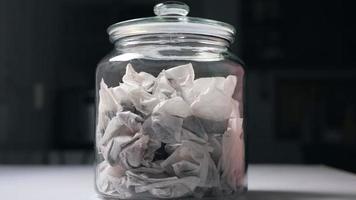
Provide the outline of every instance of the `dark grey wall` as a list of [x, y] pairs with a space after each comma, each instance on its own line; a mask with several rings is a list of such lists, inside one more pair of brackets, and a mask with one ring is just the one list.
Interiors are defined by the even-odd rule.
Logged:
[[[348, 121], [356, 120], [352, 103], [356, 99], [350, 86], [355, 80], [355, 30], [353, 26], [354, 14], [351, 1], [298, 1], [228, 0], [186, 0], [191, 8], [191, 15], [225, 21], [237, 27], [237, 38], [231, 49], [247, 63], [247, 76], [248, 146], [248, 154], [250, 162], [305, 163], [326, 162], [335, 158], [346, 158], [342, 160], [335, 160], [330, 164], [356, 170], [356, 166], [344, 161], [356, 153], [354, 146], [356, 133]], [[154, 4], [161, 1], [139, 0], [122, 1], [108, 0], [0, 0], [0, 163], [50, 163], [54, 153], [61, 161], [63, 152], [67, 153], [69, 157], [79, 153], [78, 158], [72, 157], [69, 162], [81, 162], [81, 154], [91, 150], [92, 137], [86, 115], [91, 112], [93, 97], [95, 67], [99, 61], [112, 47], [108, 40], [106, 29], [109, 25], [123, 20], [153, 15], [152, 8]], [[295, 119], [286, 112], [281, 112], [278, 104], [279, 86], [286, 84], [288, 90], [298, 92], [295, 88], [295, 83], [306, 84], [306, 88], [316, 88], [317, 101], [330, 106], [335, 113], [337, 123], [332, 123], [324, 117], [325, 109], [312, 115], [314, 119], [306, 117], [306, 128], [289, 129], [281, 134], [278, 127], [285, 122], [279, 118], [282, 115], [289, 119]], [[339, 91], [340, 98], [330, 98], [324, 94], [330, 83], [343, 82], [332, 88], [332, 92]], [[327, 145], [334, 153], [326, 152], [323, 145]], [[308, 159], [309, 151], [319, 153]], [[343, 142], [349, 137], [350, 145]], [[88, 138], [83, 141], [75, 140], [84, 137]], [[324, 156], [326, 160], [315, 160]], [[309, 105], [305, 105], [301, 109], [307, 109]]]
[[[129, 19], [153, 15], [153, 5], [159, 1], [120, 1], [106, 0], [102, 1], [92, 0], [35, 0], [31, 1], [15, 0], [0, 0], [0, 91], [4, 91], [0, 95], [0, 163], [20, 163], [47, 162], [48, 158], [42, 155], [47, 154], [56, 146], [61, 145], [54, 142], [62, 135], [80, 134], [82, 127], [76, 127], [81, 121], [76, 122], [63, 120], [64, 116], [78, 116], [81, 109], [76, 109], [86, 94], [93, 90], [95, 68], [100, 59], [111, 50], [112, 46], [109, 42], [106, 32], [107, 27], [116, 22]], [[191, 7], [191, 15], [221, 20], [237, 25], [237, 18], [238, 1], [186, 1]], [[76, 102], [77, 104], [71, 106], [69, 102]], [[73, 141], [65, 137], [64, 140]]]

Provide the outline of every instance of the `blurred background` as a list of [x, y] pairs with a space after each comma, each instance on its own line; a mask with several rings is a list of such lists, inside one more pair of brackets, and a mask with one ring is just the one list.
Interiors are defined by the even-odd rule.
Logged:
[[[232, 48], [247, 64], [247, 113], [249, 120], [247, 127], [248, 143], [248, 159], [250, 163], [273, 163], [324, 164], [356, 172], [356, 60], [353, 56], [356, 52], [356, 29], [353, 24], [356, 15], [354, 11], [355, 1], [292, 0], [288, 1], [278, 0], [186, 0], [191, 9], [190, 15], [228, 22], [236, 27], [238, 32], [237, 39]], [[94, 80], [96, 63], [113, 48], [106, 33], [106, 27], [116, 22], [133, 18], [153, 16], [152, 6], [160, 1], [137, 0], [0, 0], [0, 164], [87, 164], [93, 162], [94, 116]]]

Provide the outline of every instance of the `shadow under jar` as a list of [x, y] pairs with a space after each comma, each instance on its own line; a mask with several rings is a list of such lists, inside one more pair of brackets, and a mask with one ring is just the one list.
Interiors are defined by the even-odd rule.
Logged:
[[190, 8], [185, 4], [177, 2], [167, 2], [155, 6], [154, 11], [157, 16], [126, 21], [112, 25], [107, 29], [111, 40], [115, 45], [114, 50], [101, 61], [97, 67], [96, 82], [96, 190], [103, 199], [145, 199], [194, 197], [199, 198], [212, 197], [219, 198], [233, 197], [247, 190], [243, 118], [243, 95], [244, 71], [238, 58], [229, 52], [229, 46], [233, 41], [235, 30], [232, 26], [221, 22], [199, 18], [187, 17]]

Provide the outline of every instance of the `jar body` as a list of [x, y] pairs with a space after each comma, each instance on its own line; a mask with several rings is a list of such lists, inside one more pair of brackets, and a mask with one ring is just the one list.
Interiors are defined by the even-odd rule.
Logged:
[[192, 197], [201, 198], [210, 196], [221, 197], [228, 195], [240, 194], [247, 189], [246, 173], [243, 108], [244, 71], [241, 63], [224, 48], [219, 45], [202, 43], [196, 45], [184, 39], [184, 42], [174, 41], [170, 38], [168, 42], [152, 42], [148, 45], [141, 39], [140, 43], [130, 47], [129, 43], [117, 45], [114, 51], [104, 58], [97, 67], [96, 83], [96, 188], [99, 195], [105, 198], [132, 199], [146, 199]]

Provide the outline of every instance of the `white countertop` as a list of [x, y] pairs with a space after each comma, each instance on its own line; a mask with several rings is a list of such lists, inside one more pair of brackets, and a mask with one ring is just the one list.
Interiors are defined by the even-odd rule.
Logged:
[[[334, 200], [356, 200], [356, 175], [324, 166], [273, 165], [250, 165], [248, 169], [249, 192], [240, 199], [257, 200], [317, 200], [321, 199]], [[90, 166], [22, 166], [0, 165], [0, 200], [67, 200], [96, 200], [97, 199], [94, 189], [94, 169]]]

